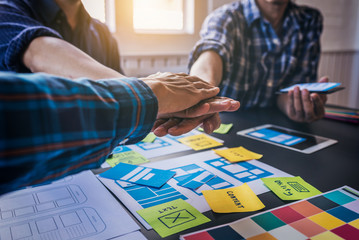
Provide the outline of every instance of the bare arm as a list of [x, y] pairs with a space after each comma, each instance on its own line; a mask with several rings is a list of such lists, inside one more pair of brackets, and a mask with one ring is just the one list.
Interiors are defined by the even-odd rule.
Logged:
[[215, 86], [219, 86], [220, 83], [222, 79], [223, 69], [223, 63], [221, 58], [216, 52], [212, 51], [207, 51], [203, 52], [192, 66], [191, 70], [190, 71], [190, 75], [193, 75], [198, 77], [206, 81]]
[[63, 40], [52, 37], [38, 37], [33, 40], [25, 52], [23, 58], [23, 64], [33, 72], [43, 72], [72, 79], [83, 77], [91, 79], [115, 78], [124, 77], [120, 73], [101, 64], [85, 53], [84, 52]]

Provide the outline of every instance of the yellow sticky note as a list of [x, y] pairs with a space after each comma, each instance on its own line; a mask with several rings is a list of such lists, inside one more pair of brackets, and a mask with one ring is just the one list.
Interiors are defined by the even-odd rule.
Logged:
[[194, 135], [178, 139], [181, 143], [186, 145], [192, 148], [197, 151], [197, 150], [201, 150], [219, 146], [223, 145], [222, 143], [218, 142], [212, 138], [204, 134], [197, 134], [199, 135]]
[[202, 191], [202, 193], [212, 210], [217, 213], [247, 212], [259, 210], [265, 207], [264, 205], [256, 195], [246, 183], [242, 185], [237, 187], [215, 190], [206, 190]]
[[220, 155], [222, 157], [226, 158], [228, 161], [233, 162], [245, 161], [247, 160], [258, 159], [262, 158], [263, 155], [255, 153], [244, 148], [244, 147], [241, 146], [239, 147], [232, 148], [220, 150], [214, 150], [216, 154]]

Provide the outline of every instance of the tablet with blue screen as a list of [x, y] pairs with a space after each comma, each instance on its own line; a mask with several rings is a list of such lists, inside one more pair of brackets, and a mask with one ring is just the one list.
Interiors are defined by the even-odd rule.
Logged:
[[238, 134], [269, 143], [286, 148], [308, 154], [329, 146], [336, 143], [337, 141], [332, 139], [301, 132], [278, 126], [269, 124], [264, 125], [260, 126], [254, 128], [243, 130], [236, 133]]

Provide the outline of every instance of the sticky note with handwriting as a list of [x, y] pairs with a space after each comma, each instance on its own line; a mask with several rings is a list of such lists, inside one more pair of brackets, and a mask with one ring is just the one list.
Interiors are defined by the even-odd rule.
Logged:
[[137, 213], [152, 226], [155, 231], [162, 237], [166, 237], [190, 228], [211, 221], [209, 219], [188, 203], [182, 199], [179, 199], [172, 201], [144, 209], [138, 210]]
[[239, 186], [225, 189], [213, 190], [206, 190], [202, 191], [202, 193], [212, 210], [217, 213], [247, 212], [259, 210], [265, 207], [264, 205], [248, 185], [246, 183]]
[[263, 155], [255, 153], [244, 148], [245, 147], [240, 146], [240, 147], [231, 148], [218, 150], [214, 150], [216, 154], [225, 158], [229, 161], [231, 162], [248, 161], [246, 160], [258, 159], [262, 158]]
[[223, 144], [206, 135], [207, 134], [197, 134], [199, 135], [194, 135], [178, 139], [178, 141], [194, 149], [195, 150], [201, 150], [219, 146], [223, 145]]
[[261, 178], [264, 184], [280, 198], [283, 200], [298, 200], [303, 199], [320, 194], [321, 192], [308, 183], [304, 181], [301, 177], [297, 176], [298, 177], [279, 177], [265, 178]]

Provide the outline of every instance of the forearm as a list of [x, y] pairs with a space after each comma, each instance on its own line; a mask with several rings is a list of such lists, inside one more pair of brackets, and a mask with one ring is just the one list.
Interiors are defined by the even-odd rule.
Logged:
[[0, 78], [0, 122], [2, 122], [0, 134], [0, 141], [6, 143], [0, 146], [0, 173], [2, 180], [0, 187], [0, 194], [6, 191], [11, 191], [23, 186], [49, 181], [87, 169], [98, 168], [117, 144], [126, 138], [131, 142], [139, 141], [145, 137], [151, 129], [157, 114], [157, 100], [153, 93], [142, 81], [128, 79], [91, 81], [84, 79], [77, 81], [73, 81], [42, 74], [17, 74], [1, 73]]
[[84, 77], [91, 79], [118, 78], [124, 77], [121, 74], [101, 64], [77, 48], [63, 40], [52, 37], [38, 37], [33, 40], [28, 47], [23, 56], [23, 64], [33, 72], [43, 72], [72, 79]]
[[215, 86], [219, 86], [220, 82], [221, 83], [223, 71], [223, 63], [221, 58], [216, 52], [212, 51], [205, 51], [200, 55], [196, 61], [192, 66], [190, 71], [190, 75], [193, 75], [198, 77], [206, 81]]

